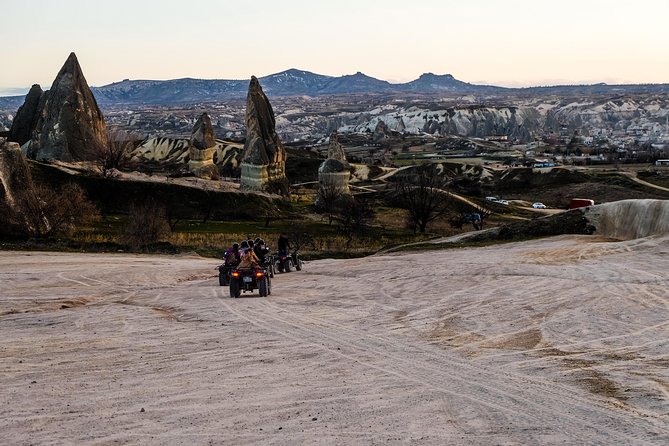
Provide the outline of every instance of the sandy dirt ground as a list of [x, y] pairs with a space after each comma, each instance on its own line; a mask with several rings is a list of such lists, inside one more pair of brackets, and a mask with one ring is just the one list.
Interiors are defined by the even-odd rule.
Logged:
[[488, 247], [376, 256], [352, 260], [323, 260], [306, 263], [304, 271], [275, 276], [269, 298], [253, 296], [231, 299], [226, 288], [218, 286], [214, 260], [191, 256], [159, 256], [0, 252], [0, 444], [267, 444], [574, 445], [669, 445], [669, 238], [652, 237], [622, 242], [585, 236], [562, 237]]

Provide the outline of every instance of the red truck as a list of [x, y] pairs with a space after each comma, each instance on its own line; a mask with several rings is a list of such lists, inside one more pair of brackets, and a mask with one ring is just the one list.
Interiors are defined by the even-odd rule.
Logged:
[[594, 200], [590, 199], [572, 198], [570, 202], [569, 209], [573, 209], [585, 207], [592, 206], [595, 204]]

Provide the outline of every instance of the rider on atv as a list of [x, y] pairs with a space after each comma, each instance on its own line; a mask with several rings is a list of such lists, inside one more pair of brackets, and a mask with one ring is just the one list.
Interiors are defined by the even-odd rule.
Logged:
[[238, 268], [259, 268], [259, 264], [260, 262], [253, 250], [249, 246], [249, 242], [245, 241], [240, 245], [241, 251], [241, 259]]
[[260, 264], [262, 264], [266, 263], [266, 257], [270, 250], [265, 246], [264, 240], [260, 239], [257, 239], [254, 244], [254, 245], [253, 249], [260, 262]]
[[277, 242], [278, 254], [281, 256], [285, 256], [289, 255], [289, 252], [291, 248], [288, 237], [287, 236], [285, 232], [282, 232], [279, 237]]
[[240, 246], [238, 243], [233, 243], [233, 245], [225, 252], [224, 257], [224, 266], [234, 266], [238, 265], [241, 259]]

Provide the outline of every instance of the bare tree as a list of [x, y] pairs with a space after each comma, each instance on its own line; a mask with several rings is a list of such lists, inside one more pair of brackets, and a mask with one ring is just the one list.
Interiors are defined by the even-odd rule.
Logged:
[[365, 228], [372, 222], [375, 216], [375, 211], [369, 200], [364, 197], [358, 196], [350, 196], [346, 199], [341, 201], [341, 206], [339, 210], [340, 214], [340, 218], [345, 231], [350, 234], [363, 232]]
[[82, 188], [74, 183], [69, 183], [56, 190], [41, 184], [29, 182], [31, 183], [15, 197], [14, 205], [3, 210], [1, 220], [12, 227], [14, 232], [41, 238], [56, 235], [69, 235], [78, 228], [90, 223], [97, 218], [98, 212], [96, 208], [87, 198]]
[[129, 211], [128, 220], [124, 228], [123, 237], [124, 241], [134, 248], [138, 248], [167, 239], [171, 233], [170, 226], [167, 219], [165, 207], [151, 198], [145, 202], [132, 204]]
[[127, 166], [132, 156], [132, 152], [136, 147], [140, 139], [138, 136], [119, 130], [115, 130], [108, 133], [107, 144], [105, 147], [101, 147], [97, 155], [97, 160], [103, 176], [107, 177], [114, 169], [119, 170]]
[[314, 241], [313, 235], [305, 225], [299, 223], [292, 226], [290, 231], [288, 231], [287, 235], [289, 238], [291, 246], [294, 250], [298, 251], [305, 246], [309, 245], [313, 247]]
[[450, 196], [445, 190], [448, 182], [428, 166], [419, 168], [416, 174], [412, 177], [403, 178], [396, 183], [395, 190], [396, 205], [408, 211], [408, 218], [412, 225], [415, 232], [425, 233], [428, 224], [446, 214], [449, 209]]
[[328, 224], [332, 224], [335, 216], [342, 203], [342, 199], [345, 195], [341, 188], [334, 183], [326, 182], [320, 185], [316, 199], [315, 206], [318, 212], [328, 215]]

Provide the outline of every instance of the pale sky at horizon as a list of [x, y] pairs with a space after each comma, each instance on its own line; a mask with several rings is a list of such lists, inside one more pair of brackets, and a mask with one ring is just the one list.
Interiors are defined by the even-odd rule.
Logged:
[[611, 83], [669, 83], [669, 58], [667, 52], [669, 5], [668, 0], [638, 0], [632, 3], [597, 0], [563, 0], [559, 3], [536, 0], [478, 1], [426, 0], [340, 0], [324, 3], [306, 0], [256, 0], [252, 2], [225, 0], [193, 0], [186, 2], [167, 0], [117, 0], [106, 2], [75, 0], [0, 0], [0, 38], [4, 46], [0, 76], [0, 94], [21, 94], [11, 88], [27, 89], [33, 82], [48, 87], [71, 51], [76, 52], [89, 85], [99, 86], [125, 79], [170, 79], [186, 77], [213, 79], [248, 79], [252, 74], [259, 77], [293, 68], [334, 76], [359, 72], [392, 82], [407, 82], [426, 72], [448, 74], [467, 82], [511, 86], [522, 86], [604, 82]]

